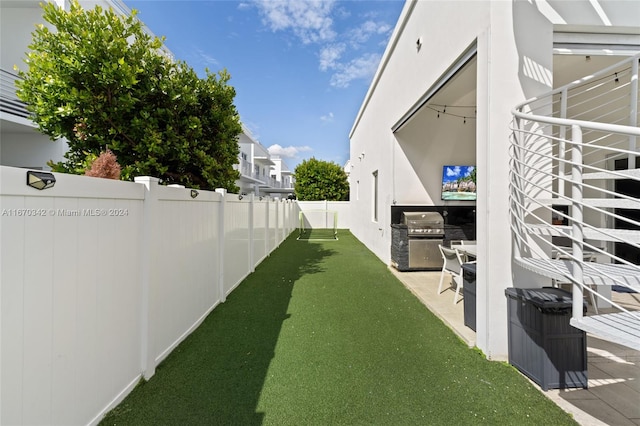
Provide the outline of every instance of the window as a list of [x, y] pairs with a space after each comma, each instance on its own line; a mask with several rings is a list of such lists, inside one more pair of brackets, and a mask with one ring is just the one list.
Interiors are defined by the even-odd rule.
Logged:
[[374, 222], [378, 222], [378, 172], [377, 170], [373, 172], [373, 196], [372, 198], [373, 204], [372, 208], [373, 214], [372, 218]]

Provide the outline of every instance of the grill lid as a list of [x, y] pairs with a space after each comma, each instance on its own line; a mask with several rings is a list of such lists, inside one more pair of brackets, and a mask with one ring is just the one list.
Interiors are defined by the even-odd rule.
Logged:
[[441, 214], [437, 212], [403, 212], [403, 223], [407, 226], [409, 235], [417, 236], [422, 235], [431, 235], [435, 236], [444, 234], [444, 220]]
[[415, 228], [434, 227], [434, 226], [441, 227], [444, 225], [444, 220], [441, 214], [437, 212], [403, 212], [403, 218], [404, 224], [411, 228]]

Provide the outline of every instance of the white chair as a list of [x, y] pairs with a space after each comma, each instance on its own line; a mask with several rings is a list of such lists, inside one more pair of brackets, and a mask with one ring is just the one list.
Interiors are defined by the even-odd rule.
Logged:
[[[464, 250], [464, 246], [476, 246], [478, 241], [474, 240], [460, 240], [460, 244], [463, 248]], [[463, 258], [464, 262], [466, 263], [475, 262], [476, 257], [467, 253], [464, 253]]]
[[[464, 241], [462, 240], [452, 240], [451, 239], [450, 244], [451, 249], [455, 249], [463, 246], [464, 245]], [[461, 253], [461, 258], [463, 263], [468, 261], [468, 258], [466, 254], [465, 253]]]
[[439, 248], [443, 258], [443, 265], [438, 290], [439, 295], [442, 291], [442, 287], [445, 273], [451, 274], [452, 278], [452, 284], [455, 283], [456, 289], [453, 301], [454, 306], [457, 302], [458, 296], [463, 284], [462, 269], [462, 265], [463, 261], [459, 252], [454, 249], [444, 247], [439, 244]]

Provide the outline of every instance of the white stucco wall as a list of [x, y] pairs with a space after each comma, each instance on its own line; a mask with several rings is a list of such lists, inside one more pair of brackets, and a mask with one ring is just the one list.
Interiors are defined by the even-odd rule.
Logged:
[[0, 164], [8, 166], [31, 168], [50, 170], [47, 164], [50, 160], [55, 162], [62, 161], [64, 155], [68, 149], [65, 138], [53, 141], [46, 136], [40, 133], [34, 128], [32, 132], [10, 133], [2, 132], [2, 140], [0, 144]]
[[[416, 128], [409, 126], [394, 136], [391, 127], [407, 112], [461, 53], [472, 43], [487, 21], [488, 13], [486, 2], [468, 2], [468, 7], [459, 7], [460, 2], [440, 2], [436, 8], [429, 2], [407, 2], [397, 25], [401, 26], [409, 11], [412, 15], [402, 28], [398, 28], [386, 53], [387, 65], [370, 94], [354, 126], [351, 137], [351, 159], [353, 166], [350, 177], [357, 187], [352, 187], [351, 200], [355, 201], [353, 214], [370, 220], [351, 221], [354, 225], [352, 232], [386, 263], [390, 262], [390, 206], [394, 200], [399, 204], [418, 204], [439, 203], [440, 193], [429, 193], [418, 175], [425, 168], [429, 168], [431, 159], [420, 158], [415, 155], [422, 149], [417, 142], [398, 144], [396, 138], [404, 142]], [[373, 182], [372, 173], [377, 170], [379, 174], [379, 219], [376, 224], [371, 221]], [[448, 30], [441, 27], [454, 17], [456, 22], [456, 37], [446, 36]], [[441, 139], [432, 143], [444, 142], [451, 148], [451, 141], [446, 134], [440, 138], [431, 134], [424, 138]], [[417, 38], [422, 38], [424, 44], [420, 50], [415, 49]], [[432, 172], [440, 179], [442, 163]], [[459, 14], [457, 9], [465, 9], [467, 13]], [[366, 153], [361, 160], [356, 159], [362, 152]]]
[[[48, 160], [61, 161], [68, 147], [64, 141], [52, 141], [46, 136], [38, 132], [36, 127], [29, 120], [3, 113], [0, 129], [0, 164], [10, 166], [49, 169], [46, 164]], [[36, 25], [45, 23], [38, 1], [25, 0], [20, 2], [12, 1], [2, 1], [0, 15], [0, 68], [15, 74], [14, 66], [26, 71], [25, 59], [28, 46], [31, 42], [31, 34], [35, 29]]]
[[31, 42], [31, 32], [35, 30], [36, 24], [44, 23], [41, 14], [41, 9], [37, 1], [25, 1], [23, 7], [11, 7], [13, 2], [2, 2], [0, 17], [0, 39], [1, 43], [0, 56], [0, 66], [4, 69], [13, 72], [14, 65], [26, 70], [23, 60], [24, 60], [27, 47]]
[[[25, 54], [32, 39], [32, 34], [38, 24], [47, 24], [42, 15], [41, 0], [3, 0], [0, 4], [1, 11], [0, 16], [0, 39], [1, 43], [0, 56], [0, 64], [3, 69], [12, 71], [15, 64], [21, 69], [26, 70], [24, 62]], [[105, 0], [80, 0], [81, 5], [88, 9], [98, 5], [105, 9], [112, 7], [118, 12], [127, 7], [121, 3]], [[63, 4], [68, 9], [68, 1], [59, 0], [54, 3]]]
[[[508, 150], [512, 107], [526, 99], [548, 91], [553, 86], [553, 51], [554, 31], [571, 31], [625, 33], [637, 26], [640, 2], [590, 2], [585, 0], [569, 2], [485, 1], [407, 1], [379, 69], [351, 132], [352, 232], [386, 263], [390, 263], [390, 207], [394, 201], [401, 204], [441, 205], [439, 182], [442, 164], [476, 164], [478, 184], [477, 219], [477, 236], [481, 258], [478, 264], [477, 289], [477, 345], [491, 359], [507, 359], [507, 325], [505, 288], [513, 286], [524, 287], [541, 285], [535, 278], [511, 267], [512, 251], [510, 241], [508, 190], [509, 169]], [[477, 119], [468, 127], [438, 125], [432, 116], [420, 111], [411, 121], [420, 120], [419, 124], [409, 122], [394, 134], [391, 129], [429, 90], [466, 49], [476, 44], [476, 92], [460, 96], [457, 101], [476, 101]], [[373, 172], [377, 171], [379, 188], [378, 221], [372, 221]], [[418, 39], [423, 43], [417, 48]]]

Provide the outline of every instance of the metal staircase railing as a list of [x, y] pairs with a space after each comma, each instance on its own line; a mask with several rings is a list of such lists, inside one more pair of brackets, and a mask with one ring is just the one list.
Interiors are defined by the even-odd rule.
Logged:
[[29, 118], [30, 114], [26, 108], [26, 104], [17, 98], [16, 91], [15, 81], [20, 78], [18, 75], [3, 69], [0, 69], [0, 112], [1, 112], [17, 116], [23, 118]]
[[[572, 325], [605, 339], [640, 350], [640, 312], [627, 309], [597, 291], [597, 286], [616, 286], [617, 290], [640, 291], [640, 164], [637, 144], [640, 131], [638, 124], [638, 66], [640, 59], [637, 55], [592, 75], [525, 102], [514, 109], [510, 151], [510, 214], [516, 264], [555, 281], [572, 283], [573, 296]], [[596, 315], [583, 316], [583, 298], [585, 294], [614, 306], [613, 313], [602, 314], [596, 309]]]

